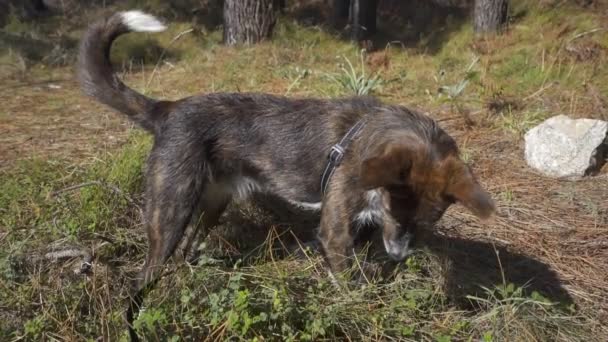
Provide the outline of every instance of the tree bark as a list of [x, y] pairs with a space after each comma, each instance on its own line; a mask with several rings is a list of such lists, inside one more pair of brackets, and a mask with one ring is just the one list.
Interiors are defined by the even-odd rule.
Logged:
[[507, 23], [508, 7], [508, 0], [475, 0], [474, 13], [474, 29], [476, 33], [499, 33], [503, 31]]
[[271, 36], [276, 21], [275, 0], [225, 0], [224, 5], [224, 22], [223, 41], [225, 45], [250, 44], [255, 44]]
[[361, 41], [369, 38], [376, 33], [376, 18], [377, 0], [350, 0], [350, 13], [351, 39], [354, 41]]

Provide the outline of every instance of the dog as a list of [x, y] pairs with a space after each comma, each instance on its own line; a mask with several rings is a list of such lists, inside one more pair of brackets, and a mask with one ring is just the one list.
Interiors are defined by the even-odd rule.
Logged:
[[475, 178], [471, 170], [460, 158], [456, 142], [429, 117], [402, 106], [386, 105], [371, 97], [359, 97], [336, 99], [294, 99], [259, 93], [213, 93], [188, 97], [175, 101], [154, 100], [126, 86], [113, 71], [109, 56], [112, 43], [118, 36], [132, 31], [159, 32], [166, 28], [157, 18], [139, 11], [126, 11], [112, 14], [92, 24], [81, 39], [77, 69], [79, 81], [84, 92], [96, 100], [124, 114], [155, 137], [145, 175], [145, 224], [149, 241], [149, 249], [143, 268], [134, 281], [130, 306], [127, 315], [132, 339], [138, 339], [131, 326], [134, 312], [141, 303], [144, 290], [157, 279], [158, 271], [177, 250], [187, 250], [195, 237], [203, 238], [215, 224], [231, 200], [245, 198], [253, 192], [268, 192], [305, 209], [320, 211], [321, 216], [318, 237], [331, 274], [338, 274], [348, 267], [357, 231], [363, 226], [374, 225], [381, 229], [386, 252], [393, 260], [403, 260], [410, 253], [410, 244], [416, 230], [431, 227], [451, 204], [458, 202], [482, 219], [490, 216], [495, 209], [492, 199]]

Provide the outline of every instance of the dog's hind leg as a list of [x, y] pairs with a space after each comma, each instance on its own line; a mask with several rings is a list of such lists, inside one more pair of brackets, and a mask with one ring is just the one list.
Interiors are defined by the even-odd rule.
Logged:
[[182, 178], [190, 179], [189, 186], [184, 186], [185, 183], [177, 183], [177, 187], [171, 183], [165, 187], [159, 186], [158, 174], [150, 175], [152, 180], [149, 185], [148, 193], [150, 198], [146, 209], [148, 216], [149, 251], [145, 264], [135, 281], [132, 290], [129, 308], [126, 315], [131, 341], [139, 340], [132, 325], [135, 313], [139, 310], [143, 301], [144, 292], [156, 281], [158, 272], [178, 247], [183, 257], [191, 248], [198, 234], [199, 240], [203, 240], [211, 228], [217, 224], [221, 215], [231, 199], [231, 194], [218, 188], [216, 184], [203, 184], [195, 178], [202, 179], [199, 171], [188, 176], [182, 175]]
[[[129, 326], [129, 334], [132, 340], [139, 340], [132, 326], [135, 313], [139, 310], [143, 300], [143, 294], [148, 287], [156, 281], [159, 272], [176, 248], [193, 216], [194, 211], [203, 192], [203, 183], [200, 165], [182, 163], [178, 164], [179, 169], [170, 171], [172, 166], [159, 162], [152, 156], [149, 162], [149, 167], [146, 179], [146, 211], [145, 224], [148, 232], [149, 248], [146, 260], [142, 269], [134, 281], [131, 291], [129, 305], [126, 315], [126, 319]], [[170, 180], [168, 174], [174, 175]]]
[[230, 194], [226, 193], [212, 192], [213, 186], [206, 186], [205, 191], [199, 203], [199, 205], [191, 221], [186, 230], [184, 237], [179, 245], [177, 253], [187, 262], [192, 263], [198, 258], [199, 254], [197, 248], [200, 242], [204, 241], [210, 230], [218, 224], [220, 217], [231, 200]]

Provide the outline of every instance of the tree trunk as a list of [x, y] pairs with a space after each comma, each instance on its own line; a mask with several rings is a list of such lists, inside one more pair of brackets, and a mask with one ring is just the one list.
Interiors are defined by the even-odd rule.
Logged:
[[333, 0], [333, 23], [337, 29], [341, 29], [347, 21], [350, 27], [350, 36], [352, 40], [357, 41], [367, 39], [371, 36], [376, 33], [376, 17], [378, 0]]
[[376, 33], [376, 18], [377, 0], [350, 0], [350, 14], [351, 36], [351, 40], [358, 41], [368, 39]]
[[474, 13], [474, 29], [476, 33], [491, 33], [500, 32], [504, 29], [507, 22], [508, 8], [508, 0], [475, 0]]
[[350, 4], [350, 0], [333, 0], [332, 7], [332, 23], [336, 29], [343, 29], [349, 19]]
[[223, 41], [225, 45], [248, 44], [255, 44], [271, 36], [276, 20], [275, 1], [271, 0], [225, 0], [224, 5], [224, 22]]

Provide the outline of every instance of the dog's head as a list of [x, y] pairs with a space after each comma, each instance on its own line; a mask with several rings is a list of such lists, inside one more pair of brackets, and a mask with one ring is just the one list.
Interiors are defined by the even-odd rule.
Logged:
[[432, 135], [421, 135], [406, 131], [387, 132], [383, 141], [370, 150], [369, 155], [362, 161], [360, 171], [360, 180], [363, 187], [367, 190], [383, 187], [388, 192], [390, 212], [396, 224], [385, 224], [383, 234], [384, 244], [388, 254], [395, 260], [403, 260], [409, 253], [409, 247], [416, 230], [434, 225], [452, 203], [460, 203], [478, 217], [488, 218], [494, 212], [494, 203], [490, 196], [476, 180], [471, 170], [465, 162], [461, 160], [454, 140], [441, 130], [437, 128]]

